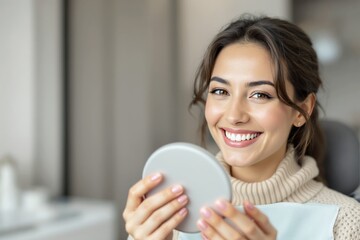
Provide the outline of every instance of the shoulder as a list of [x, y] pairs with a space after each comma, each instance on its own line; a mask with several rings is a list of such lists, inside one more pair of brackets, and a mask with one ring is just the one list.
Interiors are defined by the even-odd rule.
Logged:
[[355, 200], [355, 199], [346, 195], [324, 186], [309, 202], [313, 202], [325, 204], [332, 204], [337, 205], [341, 208], [343, 207], [360, 208], [360, 203]]
[[310, 201], [323, 204], [331, 204], [339, 206], [339, 210], [337, 218], [334, 227], [334, 233], [335, 239], [360, 239], [360, 203], [355, 200], [355, 199], [333, 190], [325, 187]]

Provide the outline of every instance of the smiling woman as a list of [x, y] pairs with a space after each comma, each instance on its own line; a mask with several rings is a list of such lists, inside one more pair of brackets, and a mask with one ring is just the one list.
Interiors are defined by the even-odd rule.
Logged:
[[[232, 174], [239, 179], [249, 182], [264, 180], [271, 176], [282, 159], [286, 152], [287, 138], [294, 123], [306, 121], [303, 116], [288, 106], [282, 103], [277, 96], [273, 76], [273, 68], [270, 55], [262, 46], [252, 43], [235, 43], [224, 48], [219, 54], [216, 60], [209, 85], [209, 93], [206, 100], [205, 116], [210, 132], [221, 151], [226, 162], [232, 166]], [[292, 100], [294, 98], [294, 89], [288, 82], [286, 86]], [[307, 108], [312, 110], [312, 105]]]
[[[318, 120], [319, 105], [315, 96], [322, 83], [319, 74], [317, 57], [309, 37], [297, 26], [289, 22], [276, 18], [246, 16], [231, 23], [218, 34], [208, 48], [196, 75], [192, 105], [205, 105], [204, 121], [202, 127], [203, 139], [208, 128], [220, 151], [217, 156], [231, 176], [233, 188], [233, 205], [246, 205], [248, 200], [255, 204], [270, 204], [278, 202], [319, 203], [338, 206], [340, 210], [334, 225], [330, 226], [333, 230], [335, 239], [345, 239], [350, 236], [359, 236], [359, 226], [343, 226], [344, 216], [349, 216], [356, 222], [358, 217], [353, 211], [360, 213], [360, 205], [352, 199], [331, 190], [318, 181], [323, 179], [322, 164], [323, 152], [323, 139]], [[231, 220], [240, 230], [254, 228], [255, 236], [245, 232], [244, 239], [274, 239], [274, 231], [270, 224], [264, 224], [259, 220], [258, 225], [238, 223], [241, 214], [233, 210]], [[218, 237], [227, 239], [226, 233], [229, 226], [205, 217], [198, 222], [203, 235], [211, 239]], [[253, 218], [249, 211], [244, 211], [248, 217]], [[259, 212], [259, 219], [266, 217]]]
[[[205, 206], [201, 208], [197, 227], [201, 233], [195, 237], [172, 230], [186, 218], [187, 212], [179, 211], [187, 206], [188, 202], [180, 202], [178, 196], [187, 196], [185, 188], [175, 192], [168, 188], [144, 200], [142, 196], [163, 181], [164, 176], [146, 177], [131, 188], [124, 213], [128, 233], [136, 239], [265, 239], [288, 239], [283, 232], [291, 232], [301, 224], [291, 223], [291, 218], [283, 218], [287, 222], [281, 225], [260, 206], [254, 205], [265, 205], [271, 209], [275, 203], [288, 202], [297, 203], [287, 205], [290, 211], [298, 208], [298, 214], [308, 206], [315, 206], [316, 210], [322, 209], [329, 217], [322, 227], [310, 230], [306, 224], [298, 232], [297, 239], [317, 239], [319, 233], [329, 239], [357, 239], [360, 234], [360, 205], [356, 200], [327, 188], [322, 182], [322, 155], [323, 148], [322, 133], [319, 127], [317, 93], [322, 84], [319, 74], [317, 57], [309, 37], [297, 26], [287, 21], [275, 18], [244, 16], [231, 23], [216, 35], [206, 51], [195, 78], [193, 99], [190, 105], [201, 105], [205, 108], [202, 129], [204, 138], [207, 128], [220, 150], [216, 157], [227, 171], [231, 180], [233, 196], [231, 201], [218, 200], [214, 203], [215, 209]], [[302, 222], [324, 215], [311, 211]], [[210, 186], [203, 191], [212, 191]]]

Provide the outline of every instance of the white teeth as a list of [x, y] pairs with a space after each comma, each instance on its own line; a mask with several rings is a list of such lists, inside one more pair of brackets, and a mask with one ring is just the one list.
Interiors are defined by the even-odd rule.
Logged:
[[229, 132], [225, 132], [227, 138], [230, 138], [230, 133]]
[[225, 131], [225, 136], [232, 141], [236, 141], [238, 142], [247, 140], [251, 140], [259, 136], [259, 134], [257, 133], [249, 134], [251, 133], [247, 134], [238, 134], [232, 133]]

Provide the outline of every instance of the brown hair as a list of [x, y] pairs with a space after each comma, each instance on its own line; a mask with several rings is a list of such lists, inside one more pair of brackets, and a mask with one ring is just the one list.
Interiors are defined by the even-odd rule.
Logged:
[[[295, 101], [304, 101], [309, 94], [316, 94], [322, 85], [320, 77], [317, 56], [312, 46], [312, 42], [305, 32], [295, 25], [287, 21], [275, 18], [265, 17], [257, 17], [245, 15], [240, 18], [232, 22], [215, 36], [207, 49], [196, 74], [193, 96], [190, 106], [197, 105], [204, 107], [206, 102], [206, 95], [214, 65], [217, 57], [221, 50], [228, 45], [237, 42], [254, 42], [262, 45], [268, 50], [273, 61], [275, 73], [275, 87], [280, 101], [301, 113], [307, 120], [303, 126], [299, 127], [293, 126], [288, 137], [288, 143], [293, 143], [298, 159], [300, 159], [305, 155], [310, 155], [316, 159], [320, 172], [318, 180], [324, 180], [323, 176], [323, 160], [324, 154], [323, 150], [324, 144], [322, 131], [319, 126], [318, 120], [320, 105], [316, 100], [314, 110], [310, 116], [289, 97], [286, 91], [285, 84], [287, 78], [293, 86], [295, 91]], [[207, 132], [207, 125], [204, 116], [201, 128], [202, 143], [205, 144], [205, 136]]]

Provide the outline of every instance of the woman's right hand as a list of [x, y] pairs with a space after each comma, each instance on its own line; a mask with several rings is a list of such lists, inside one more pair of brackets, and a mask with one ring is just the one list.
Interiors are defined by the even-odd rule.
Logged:
[[188, 202], [188, 198], [184, 193], [184, 189], [181, 185], [176, 185], [162, 190], [155, 194], [149, 197], [144, 199], [145, 194], [158, 185], [163, 180], [163, 176], [159, 173], [146, 177], [138, 182], [130, 188], [125, 209], [124, 208], [123, 216], [125, 223], [126, 231], [136, 240], [152, 240], [167, 239], [172, 236], [172, 231], [186, 216], [188, 212], [185, 207]]

